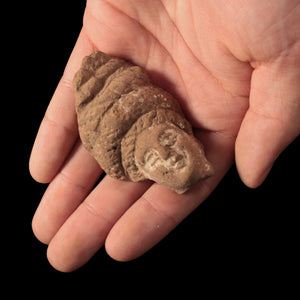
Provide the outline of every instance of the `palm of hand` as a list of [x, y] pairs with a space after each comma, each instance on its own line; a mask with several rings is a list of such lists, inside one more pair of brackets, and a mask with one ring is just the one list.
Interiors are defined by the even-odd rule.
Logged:
[[[118, 260], [129, 260], [141, 255], [161, 239], [206, 198], [221, 179], [233, 162], [234, 150], [240, 175], [245, 183], [254, 187], [262, 182], [276, 157], [300, 132], [299, 75], [300, 58], [299, 53], [299, 7], [295, 1], [281, 7], [268, 7], [267, 0], [264, 5], [253, 2], [246, 7], [235, 3], [231, 5], [207, 1], [208, 3], [188, 1], [143, 1], [133, 2], [121, 1], [117, 7], [115, 1], [105, 1], [89, 0], [84, 19], [84, 26], [62, 79], [49, 106], [37, 138], [31, 158], [31, 173], [39, 181], [46, 182], [51, 181], [33, 220], [33, 228], [38, 238], [49, 245], [48, 256], [51, 263], [57, 268], [63, 270], [73, 270], [86, 262], [105, 242], [108, 253]], [[199, 184], [185, 195], [176, 195], [168, 189], [155, 184], [119, 182], [107, 177], [89, 194], [101, 171], [93, 159], [89, 156], [78, 141], [70, 153], [77, 136], [73, 94], [70, 83], [81, 62], [82, 57], [96, 49], [126, 58], [146, 68], [156, 83], [177, 96], [195, 129], [195, 133], [204, 143], [209, 160], [215, 165], [216, 175]]]

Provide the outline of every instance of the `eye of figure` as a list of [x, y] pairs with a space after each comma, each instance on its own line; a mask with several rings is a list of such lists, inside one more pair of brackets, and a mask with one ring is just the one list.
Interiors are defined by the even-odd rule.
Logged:
[[177, 132], [173, 129], [167, 129], [160, 134], [158, 138], [160, 145], [164, 146], [168, 146], [168, 147], [172, 146], [176, 143], [177, 139]]

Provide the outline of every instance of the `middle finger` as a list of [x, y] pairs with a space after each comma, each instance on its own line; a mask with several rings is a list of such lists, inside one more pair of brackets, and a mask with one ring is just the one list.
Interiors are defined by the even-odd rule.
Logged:
[[119, 181], [108, 176], [106, 176], [81, 204], [78, 208], [63, 225], [51, 241], [48, 250], [48, 258], [50, 263], [58, 270], [67, 272], [75, 269], [86, 263], [104, 243], [107, 235], [112, 227], [116, 222], [131, 205], [147, 190], [151, 183], [149, 181], [137, 183], [129, 182]]

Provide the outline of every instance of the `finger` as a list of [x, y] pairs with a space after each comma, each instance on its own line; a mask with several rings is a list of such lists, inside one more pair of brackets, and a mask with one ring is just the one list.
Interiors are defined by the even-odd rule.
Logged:
[[190, 213], [203, 202], [212, 191], [224, 175], [232, 163], [233, 157], [233, 153], [234, 137], [221, 136], [210, 132], [206, 137], [202, 134], [201, 138], [205, 145], [211, 145], [206, 148], [208, 159], [213, 163], [215, 170], [215, 174], [210, 178], [198, 184], [185, 194], [179, 195], [165, 187], [155, 184], [137, 201], [128, 210], [119, 220], [110, 231], [106, 241], [106, 249], [109, 255], [113, 258], [120, 261], [126, 261], [131, 260], [141, 255], [151, 248], [170, 232], [174, 228]]
[[88, 40], [83, 30], [79, 37], [68, 62], [63, 76], [59, 83], [57, 88], [49, 105], [39, 129], [32, 151], [29, 164], [31, 174], [35, 180], [45, 183], [50, 181], [56, 174], [70, 151], [76, 140], [78, 135], [77, 126], [77, 122], [74, 103], [75, 101], [72, 85], [73, 76], [80, 66], [82, 58], [92, 52], [92, 46]]
[[137, 199], [143, 194], [150, 184], [149, 182], [137, 183], [119, 181], [108, 176], [106, 176], [87, 198], [69, 218], [60, 229], [51, 241], [48, 248], [48, 258], [53, 267], [61, 271], [68, 272], [78, 268], [87, 262], [104, 243], [106, 236], [113, 225], [120, 217], [132, 204]]
[[89, 193], [102, 171], [98, 164], [83, 147], [81, 143], [78, 141], [61, 170], [50, 184], [47, 189], [34, 216], [32, 223], [33, 232], [40, 241], [46, 244], [48, 244], [52, 238], [62, 225]]
[[300, 133], [300, 70], [300, 65], [299, 46], [296, 55], [292, 50], [288, 56], [284, 56], [279, 58], [274, 62], [259, 66], [253, 73], [252, 80], [252, 85], [250, 97], [250, 106], [241, 125], [236, 142], [236, 163], [241, 178], [246, 185], [253, 188], [257, 187], [262, 183], [269, 172], [274, 162], [279, 155]]

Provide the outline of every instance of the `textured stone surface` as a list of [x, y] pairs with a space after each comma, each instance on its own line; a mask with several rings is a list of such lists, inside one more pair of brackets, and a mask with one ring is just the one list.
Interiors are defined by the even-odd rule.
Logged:
[[135, 66], [126, 61], [109, 56], [98, 51], [85, 58], [79, 71], [75, 74], [73, 82], [76, 98], [76, 110], [78, 119], [79, 133], [84, 146], [98, 162], [105, 172], [115, 178], [123, 180], [141, 181], [146, 179], [150, 179], [167, 186], [179, 193], [185, 192], [195, 183], [212, 175], [213, 169], [210, 163], [206, 160], [202, 144], [194, 138], [191, 126], [184, 117], [177, 100], [164, 90], [152, 84], [147, 74], [141, 67]]

